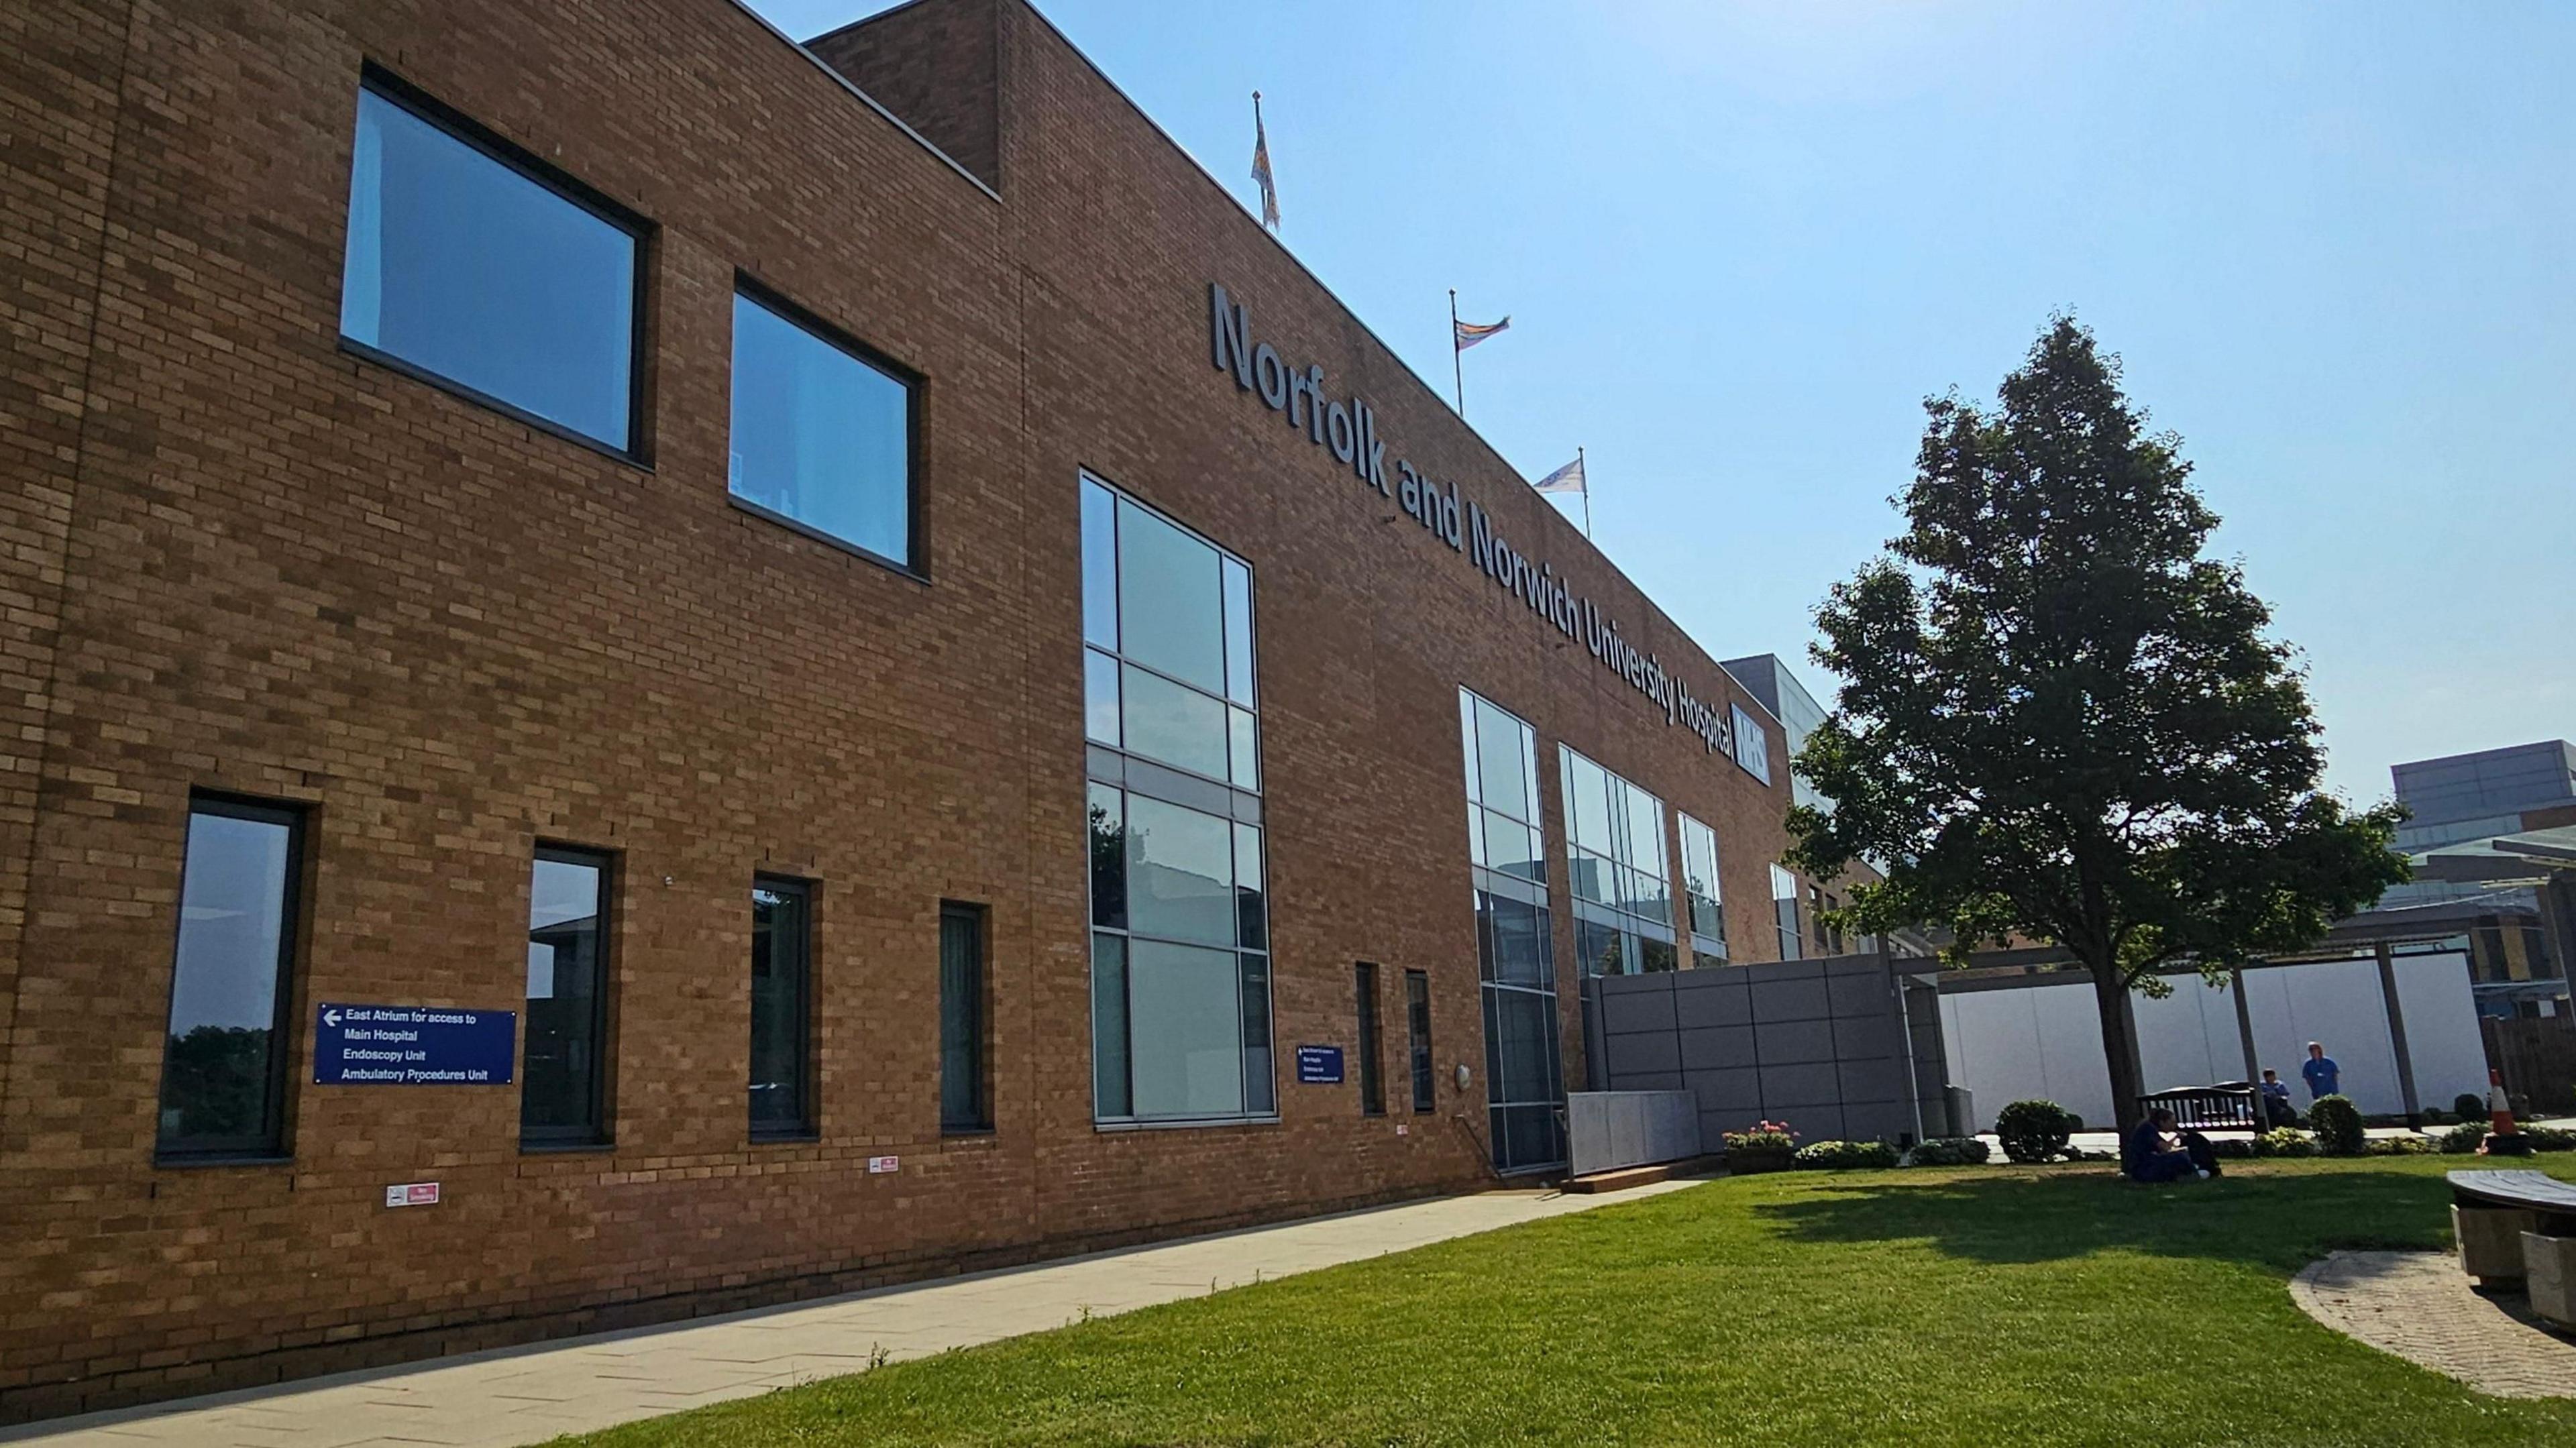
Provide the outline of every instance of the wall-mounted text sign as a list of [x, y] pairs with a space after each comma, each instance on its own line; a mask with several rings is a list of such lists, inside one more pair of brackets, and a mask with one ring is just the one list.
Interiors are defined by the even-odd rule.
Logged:
[[326, 1003], [318, 1007], [313, 1078], [316, 1084], [499, 1085], [513, 1081], [517, 1012], [454, 1007]]

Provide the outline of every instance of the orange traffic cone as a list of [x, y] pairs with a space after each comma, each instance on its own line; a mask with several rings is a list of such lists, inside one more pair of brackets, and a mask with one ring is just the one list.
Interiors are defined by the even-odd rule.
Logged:
[[2491, 1133], [2481, 1141], [2477, 1152], [2482, 1155], [2511, 1156], [2530, 1155], [2531, 1148], [2519, 1131], [2498, 1069], [2491, 1068], [2488, 1101], [2491, 1117]]

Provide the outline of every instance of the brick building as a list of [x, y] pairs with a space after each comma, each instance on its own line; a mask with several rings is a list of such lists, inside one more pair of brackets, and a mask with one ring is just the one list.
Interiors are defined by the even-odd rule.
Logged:
[[0, 15], [0, 434], [7, 741], [0, 809], [0, 1416], [21, 1418], [654, 1319], [1449, 1189], [1562, 1162], [1561, 1092], [1580, 1081], [1579, 973], [1772, 959], [1788, 753], [1777, 724], [1047, 23], [1016, 0], [928, 0], [798, 47], [728, 0], [55, 3]]

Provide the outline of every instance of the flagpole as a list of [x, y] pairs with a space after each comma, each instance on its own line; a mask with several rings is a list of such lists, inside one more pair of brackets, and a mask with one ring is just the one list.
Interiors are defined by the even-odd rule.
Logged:
[[1588, 482], [1588, 469], [1585, 465], [1585, 456], [1583, 447], [1578, 445], [1578, 469], [1584, 479], [1583, 497], [1584, 501], [1584, 530], [1588, 541], [1592, 535], [1592, 521]]
[[1463, 421], [1463, 378], [1462, 349], [1458, 342], [1458, 315], [1455, 302], [1456, 292], [1454, 288], [1449, 290], [1450, 307], [1452, 318], [1453, 364], [1453, 380], [1456, 391], [1456, 407], [1459, 415]]

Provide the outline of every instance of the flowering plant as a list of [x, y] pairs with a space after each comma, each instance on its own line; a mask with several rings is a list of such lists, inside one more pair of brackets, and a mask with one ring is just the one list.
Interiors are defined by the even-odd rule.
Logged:
[[1731, 1154], [1787, 1154], [1795, 1151], [1797, 1134], [1786, 1121], [1777, 1122], [1765, 1120], [1748, 1130], [1721, 1133], [1726, 1151]]

